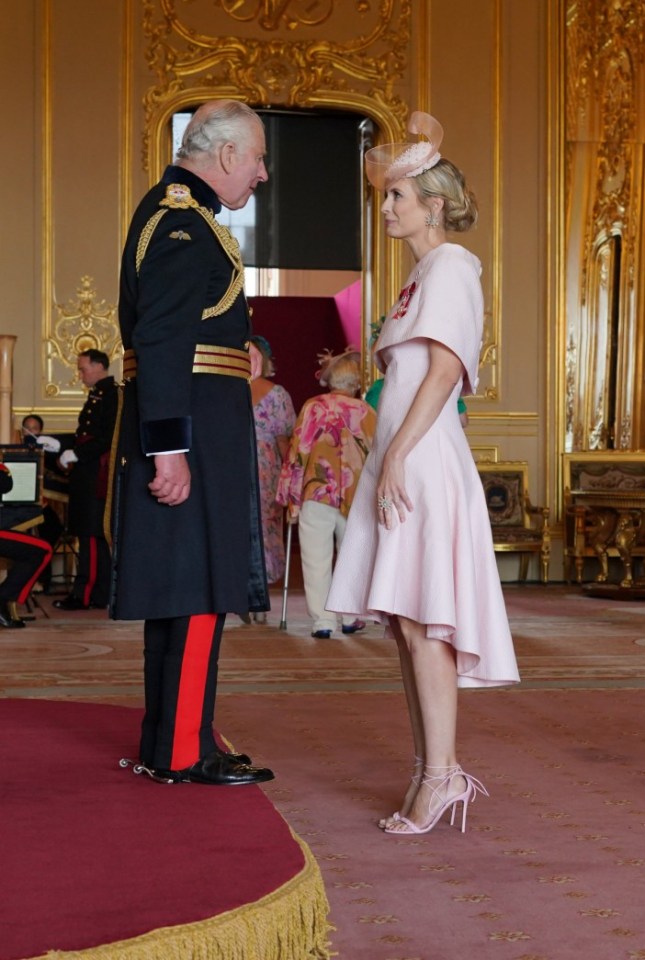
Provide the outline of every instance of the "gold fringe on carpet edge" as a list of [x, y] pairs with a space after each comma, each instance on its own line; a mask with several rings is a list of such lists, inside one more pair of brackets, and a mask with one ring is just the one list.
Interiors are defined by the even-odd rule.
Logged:
[[328, 934], [332, 928], [328, 921], [329, 906], [320, 870], [308, 846], [290, 828], [292, 836], [303, 852], [305, 866], [301, 872], [282, 886], [258, 901], [206, 920], [179, 926], [160, 928], [135, 938], [77, 951], [52, 951], [31, 960], [82, 960], [195, 960], [330, 960]]

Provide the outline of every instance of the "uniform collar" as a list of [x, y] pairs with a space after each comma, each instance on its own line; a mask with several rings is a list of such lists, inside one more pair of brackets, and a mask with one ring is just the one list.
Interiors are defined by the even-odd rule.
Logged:
[[99, 390], [110, 385], [110, 384], [114, 382], [114, 378], [112, 375], [108, 375], [95, 383], [91, 390]]
[[220, 212], [222, 205], [216, 193], [205, 181], [188, 169], [175, 165], [169, 165], [164, 172], [161, 182], [165, 184], [179, 183], [189, 187], [193, 196], [198, 202], [202, 206], [212, 209], [215, 214]]

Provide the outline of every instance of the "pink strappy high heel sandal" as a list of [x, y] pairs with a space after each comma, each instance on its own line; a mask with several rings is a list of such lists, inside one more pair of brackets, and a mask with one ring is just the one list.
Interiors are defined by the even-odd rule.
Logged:
[[[448, 768], [426, 767], [425, 770], [443, 769], [448, 772], [438, 775], [431, 775], [424, 772], [421, 785], [430, 787], [433, 795], [439, 798], [440, 804], [430, 817], [431, 802], [428, 806], [429, 821], [422, 826], [418, 826], [408, 818], [398, 815], [394, 815], [391, 824], [385, 826], [384, 831], [389, 834], [410, 835], [416, 835], [430, 832], [438, 823], [446, 811], [451, 810], [451, 816], [450, 825], [454, 825], [458, 803], [462, 803], [461, 832], [465, 834], [468, 804], [475, 801], [477, 792], [489, 797], [487, 790], [479, 780], [464, 772], [460, 766]], [[466, 782], [465, 790], [453, 796], [444, 796], [450, 789], [450, 784], [457, 777], [462, 777]]]

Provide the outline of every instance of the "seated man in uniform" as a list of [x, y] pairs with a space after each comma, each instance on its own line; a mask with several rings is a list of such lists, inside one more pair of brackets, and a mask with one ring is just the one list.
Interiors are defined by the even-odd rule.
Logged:
[[[45, 478], [55, 466], [56, 456], [61, 448], [60, 440], [54, 437], [43, 434], [44, 426], [43, 418], [37, 414], [33, 413], [25, 416], [22, 421], [21, 428], [22, 441], [25, 446], [44, 449], [45, 455]], [[43, 520], [38, 526], [38, 536], [50, 544], [54, 551], [63, 531], [63, 524], [57, 512], [49, 503], [45, 502], [43, 506]], [[39, 582], [44, 593], [51, 593], [52, 567], [50, 562], [42, 571], [39, 577]]]
[[31, 526], [42, 514], [41, 508], [35, 505], [31, 507], [16, 507], [2, 503], [2, 497], [13, 488], [13, 480], [7, 466], [0, 461], [0, 557], [10, 560], [10, 567], [6, 577], [0, 585], [0, 628], [19, 628], [25, 626], [24, 620], [14, 616], [9, 603], [24, 603], [39, 576], [51, 560], [52, 549], [50, 544], [23, 531], [24, 526]]

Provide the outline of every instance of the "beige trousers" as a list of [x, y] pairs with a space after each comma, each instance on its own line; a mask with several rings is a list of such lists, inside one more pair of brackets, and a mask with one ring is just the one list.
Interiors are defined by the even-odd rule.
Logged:
[[[309, 615], [313, 621], [313, 630], [337, 630], [337, 615], [324, 609], [331, 583], [334, 552], [334, 548], [339, 549], [345, 532], [346, 522], [339, 509], [309, 499], [302, 505], [299, 517], [299, 537], [306, 604]], [[356, 618], [352, 615], [342, 615], [343, 624], [352, 624]]]

